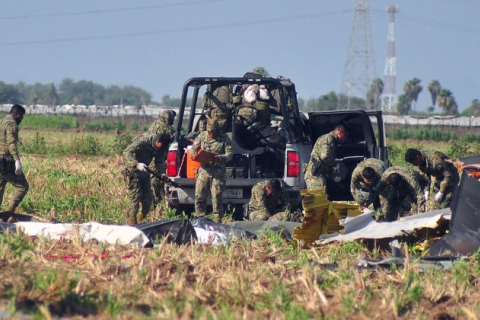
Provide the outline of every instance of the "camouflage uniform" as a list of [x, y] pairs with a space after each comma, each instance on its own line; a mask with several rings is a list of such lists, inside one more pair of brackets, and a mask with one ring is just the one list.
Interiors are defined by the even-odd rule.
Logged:
[[[398, 219], [399, 214], [408, 212], [413, 213], [424, 212], [426, 201], [424, 193], [430, 182], [427, 176], [421, 172], [412, 168], [394, 166], [387, 169], [382, 175], [381, 180], [375, 192], [375, 195], [379, 195], [383, 213], [387, 221], [393, 221]], [[388, 179], [392, 173], [397, 173], [404, 179], [401, 188], [395, 188], [389, 184]]]
[[19, 175], [15, 174], [15, 161], [19, 160], [19, 156], [17, 147], [18, 137], [18, 126], [12, 115], [8, 114], [0, 122], [0, 205], [2, 204], [5, 188], [7, 183], [10, 183], [15, 189], [12, 200], [6, 211], [14, 211], [23, 199], [29, 189], [29, 185], [23, 172]]
[[252, 189], [252, 195], [248, 206], [249, 216], [249, 220], [277, 220], [286, 220], [290, 213], [290, 205], [287, 192], [282, 187], [282, 190], [271, 195], [268, 195], [264, 187], [268, 185], [268, 181], [263, 181], [254, 185]]
[[[175, 134], [175, 130], [171, 124], [169, 123], [173, 123], [173, 114], [169, 112], [162, 112], [159, 116], [152, 124], [149, 128], [145, 135], [154, 135], [165, 134], [171, 137], [171, 140], [173, 140]], [[159, 178], [155, 176], [151, 176], [151, 183], [153, 191], [153, 201], [154, 205], [159, 205], [164, 197], [164, 183]], [[160, 174], [164, 174], [166, 171], [166, 157], [168, 152], [168, 148], [163, 148], [158, 162], [158, 166], [154, 164], [150, 166], [155, 170]]]
[[125, 168], [123, 172], [128, 188], [129, 203], [127, 212], [128, 220], [136, 221], [140, 202], [142, 205], [142, 214], [137, 221], [140, 222], [149, 212], [153, 198], [149, 173], [136, 169], [136, 165], [139, 163], [149, 164], [154, 158], [155, 166], [158, 168], [164, 160], [163, 155], [163, 149], [168, 149], [168, 146], [162, 146], [162, 150], [158, 150], [155, 145], [155, 140], [158, 135], [142, 135], [137, 138], [127, 147], [123, 153], [124, 163]]
[[[361, 205], [364, 205], [372, 202], [375, 208], [380, 208], [378, 198], [374, 199], [370, 196], [379, 183], [380, 183], [381, 177], [385, 170], [385, 164], [380, 160], [373, 158], [369, 158], [359, 163], [353, 171], [352, 176], [350, 188], [355, 201]], [[374, 181], [371, 185], [367, 185], [362, 178], [362, 171], [367, 167], [371, 167], [375, 172]]]
[[195, 198], [195, 210], [197, 216], [204, 216], [206, 213], [207, 199], [209, 188], [211, 193], [213, 212], [216, 216], [221, 218], [223, 214], [223, 200], [222, 195], [226, 186], [226, 172], [225, 163], [233, 158], [233, 147], [230, 139], [225, 133], [217, 132], [221, 129], [217, 129], [215, 138], [210, 138], [207, 131], [202, 131], [194, 141], [192, 148], [192, 153], [196, 153], [200, 149], [214, 153], [218, 155], [220, 161], [217, 163], [212, 163], [202, 164], [196, 173]]
[[[305, 181], [307, 185], [307, 189], [315, 189], [322, 188], [326, 189], [327, 176], [335, 165], [335, 158], [336, 148], [338, 144], [338, 140], [333, 131], [320, 137], [319, 137], [314, 146], [311, 154], [311, 158], [307, 165], [305, 173]], [[317, 172], [313, 172], [315, 163], [319, 162], [320, 167]]]
[[458, 171], [452, 163], [447, 162], [444, 160], [449, 159], [444, 153], [437, 151], [433, 151], [431, 152], [422, 152], [422, 156], [423, 162], [418, 168], [430, 178], [434, 193], [441, 192], [443, 195], [443, 199], [440, 203], [433, 201], [433, 209], [447, 208], [450, 204], [453, 193], [460, 180]]

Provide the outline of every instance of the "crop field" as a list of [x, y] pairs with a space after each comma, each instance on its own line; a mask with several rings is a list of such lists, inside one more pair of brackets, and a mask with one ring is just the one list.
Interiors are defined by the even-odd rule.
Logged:
[[[320, 318], [374, 318], [477, 319], [480, 311], [480, 252], [454, 265], [451, 270], [430, 269], [422, 271], [415, 262], [402, 267], [371, 270], [358, 269], [354, 266], [358, 259], [389, 257], [390, 253], [377, 248], [369, 249], [361, 243], [333, 244], [309, 249], [300, 249], [285, 240], [277, 233], [271, 232], [254, 241], [235, 241], [225, 246], [192, 244], [180, 246], [161, 242], [154, 248], [147, 249], [82, 241], [76, 236], [70, 241], [52, 241], [41, 238], [35, 240], [14, 231], [0, 236], [0, 317], [54, 318], [58, 317], [127, 318], [206, 318], [210, 319], [271, 318], [301, 319]], [[66, 131], [20, 131], [22, 142], [21, 155], [30, 189], [21, 206], [19, 212], [66, 222], [124, 223], [123, 213], [127, 205], [126, 188], [121, 173], [122, 167], [121, 150], [131, 137], [127, 134], [120, 135]], [[451, 143], [429, 143], [427, 147], [440, 149], [460, 156], [475, 152], [476, 145], [452, 147]], [[402, 155], [407, 146], [426, 146], [418, 141], [396, 142], [390, 144], [393, 164], [402, 164]], [[158, 208], [147, 217], [151, 221], [175, 215], [170, 209]], [[421, 257], [422, 252], [412, 246], [404, 245], [403, 250], [408, 257]], [[7, 187], [3, 208], [8, 203], [12, 188]]]

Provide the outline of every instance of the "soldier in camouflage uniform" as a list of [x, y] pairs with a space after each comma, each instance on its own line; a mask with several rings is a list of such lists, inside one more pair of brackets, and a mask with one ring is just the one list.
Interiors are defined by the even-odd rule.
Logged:
[[[130, 202], [126, 213], [128, 225], [133, 225], [138, 223], [142, 223], [149, 212], [153, 198], [150, 179], [150, 175], [146, 168], [148, 164], [154, 160], [157, 169], [164, 160], [163, 154], [163, 150], [168, 149], [170, 141], [170, 135], [162, 134], [164, 135], [142, 135], [134, 140], [123, 152], [124, 164], [125, 167], [123, 171], [124, 176], [127, 183], [129, 200]], [[141, 213], [138, 214], [140, 202], [142, 206]]]
[[373, 192], [379, 183], [380, 183], [381, 177], [385, 170], [385, 165], [383, 161], [373, 158], [366, 159], [358, 164], [352, 173], [351, 186], [351, 192], [356, 202], [363, 206], [373, 205], [375, 209], [379, 209], [380, 207], [379, 197], [373, 198]]
[[217, 121], [210, 118], [207, 121], [207, 131], [201, 132], [194, 142], [192, 148], [192, 154], [196, 154], [200, 150], [211, 152], [216, 154], [215, 158], [211, 161], [207, 163], [202, 163], [196, 174], [195, 197], [195, 206], [196, 216], [200, 217], [205, 216], [207, 208], [207, 199], [208, 193], [210, 190], [212, 201], [213, 213], [216, 217], [217, 221], [221, 220], [223, 213], [223, 200], [222, 195], [226, 186], [226, 172], [225, 163], [233, 158], [233, 147], [230, 139], [221, 129]]
[[336, 166], [335, 160], [336, 156], [335, 152], [337, 145], [345, 141], [347, 137], [347, 130], [344, 124], [338, 124], [333, 131], [318, 138], [313, 148], [310, 160], [307, 165], [305, 173], [305, 180], [307, 185], [307, 189], [317, 189], [322, 188], [326, 189], [327, 176]]
[[252, 189], [252, 195], [248, 206], [249, 220], [257, 220], [264, 221], [268, 220], [273, 221], [278, 221], [287, 220], [290, 214], [290, 205], [288, 195], [286, 191], [278, 179], [274, 179], [266, 181], [260, 182], [254, 185]]
[[[10, 183], [15, 189], [11, 202], [5, 211], [13, 213], [23, 199], [29, 189], [29, 185], [24, 175], [21, 162], [19, 157], [17, 145], [18, 141], [18, 126], [24, 117], [25, 111], [22, 105], [15, 104], [10, 110], [8, 114], [0, 122], [0, 206], [1, 206], [5, 189], [7, 183]], [[12, 217], [9, 222], [13, 222]]]
[[[145, 135], [170, 135], [172, 142], [175, 134], [175, 130], [173, 126], [176, 114], [174, 110], [164, 110], [159, 116], [151, 125]], [[157, 176], [151, 176], [151, 183], [154, 197], [153, 202], [154, 206], [156, 206], [161, 203], [161, 202], [164, 197], [164, 182], [160, 180]], [[165, 162], [168, 151], [168, 148], [162, 148], [162, 154], [159, 159], [163, 158], [163, 161], [158, 161], [158, 167], [154, 164], [149, 165], [160, 174], [165, 173], [166, 169]]]
[[424, 212], [426, 202], [425, 195], [425, 191], [428, 187], [430, 182], [427, 176], [416, 169], [394, 166], [387, 169], [382, 175], [380, 183], [375, 191], [374, 197], [379, 195], [383, 213], [387, 221], [392, 221], [397, 220], [400, 214]]
[[[452, 162], [447, 162], [449, 159], [444, 153], [437, 151], [426, 152], [415, 149], [408, 149], [405, 155], [405, 160], [417, 167], [431, 179], [434, 195], [433, 209], [447, 208], [450, 204], [454, 190], [458, 186], [460, 178], [458, 171], [455, 167]], [[428, 190], [430, 191], [430, 186]]]

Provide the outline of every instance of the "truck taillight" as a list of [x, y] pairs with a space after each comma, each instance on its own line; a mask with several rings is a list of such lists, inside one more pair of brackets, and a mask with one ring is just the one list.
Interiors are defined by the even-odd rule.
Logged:
[[167, 176], [172, 177], [176, 177], [178, 172], [177, 169], [177, 151], [169, 151], [167, 155], [167, 167], [166, 172], [167, 170]]
[[287, 154], [287, 177], [298, 177], [300, 174], [300, 158], [298, 152], [294, 151], [288, 151]]

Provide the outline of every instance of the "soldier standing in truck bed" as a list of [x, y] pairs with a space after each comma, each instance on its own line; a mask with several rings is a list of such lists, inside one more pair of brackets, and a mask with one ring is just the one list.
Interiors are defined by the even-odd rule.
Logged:
[[433, 151], [429, 152], [411, 148], [406, 151], [405, 160], [417, 167], [431, 179], [431, 184], [433, 184], [434, 200], [433, 209], [447, 208], [450, 204], [454, 190], [458, 185], [460, 180], [458, 171], [448, 157], [444, 153], [437, 151]]
[[[128, 226], [143, 222], [149, 212], [153, 198], [150, 179], [150, 174], [147, 170], [147, 166], [154, 160], [155, 165], [157, 168], [161, 165], [160, 162], [165, 161], [163, 155], [163, 150], [168, 149], [170, 141], [170, 136], [166, 134], [160, 135], [142, 135], [135, 139], [123, 152], [124, 164], [125, 168], [122, 172], [127, 183], [129, 202], [128, 208], [125, 214]], [[138, 213], [141, 204], [141, 213]]]
[[333, 131], [318, 138], [312, 150], [310, 161], [308, 162], [305, 174], [305, 180], [307, 185], [307, 189], [317, 189], [322, 188], [326, 189], [327, 180], [327, 176], [336, 166], [335, 160], [336, 158], [336, 149], [337, 145], [345, 141], [348, 134], [347, 130], [344, 124], [338, 124]]
[[193, 143], [192, 150], [192, 156], [203, 150], [215, 154], [214, 158], [207, 162], [201, 164], [200, 168], [196, 171], [195, 198], [195, 206], [196, 216], [201, 217], [206, 216], [207, 198], [209, 191], [211, 193], [213, 213], [217, 221], [221, 221], [223, 214], [223, 193], [226, 187], [226, 170], [225, 163], [233, 158], [233, 150], [232, 143], [229, 137], [223, 132], [221, 127], [215, 119], [207, 118], [207, 130], [200, 133]]
[[[6, 185], [9, 182], [15, 189], [12, 199], [5, 211], [9, 213], [13, 213], [23, 199], [29, 189], [29, 185], [24, 175], [21, 162], [19, 157], [17, 145], [18, 141], [18, 126], [24, 117], [25, 111], [22, 105], [14, 104], [7, 115], [0, 122], [0, 206], [1, 206]], [[13, 223], [13, 217], [8, 220]]]

